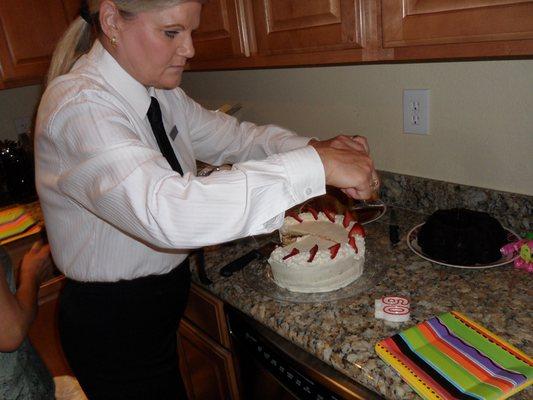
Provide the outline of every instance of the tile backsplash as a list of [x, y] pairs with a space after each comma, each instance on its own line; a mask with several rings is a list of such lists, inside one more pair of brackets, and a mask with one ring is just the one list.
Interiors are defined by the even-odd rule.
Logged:
[[30, 131], [32, 127], [35, 115], [42, 91], [42, 86], [38, 85], [9, 89], [0, 90], [0, 139], [18, 140], [17, 129], [15, 121], [21, 119], [30, 119]]

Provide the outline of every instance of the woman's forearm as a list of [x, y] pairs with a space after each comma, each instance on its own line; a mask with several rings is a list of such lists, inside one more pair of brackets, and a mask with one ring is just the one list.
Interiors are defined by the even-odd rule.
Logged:
[[35, 280], [28, 279], [21, 282], [19, 289], [15, 295], [10, 292], [3, 277], [1, 278], [4, 282], [0, 284], [0, 325], [3, 329], [0, 329], [0, 351], [13, 351], [17, 349], [27, 335], [30, 325], [34, 318], [36, 313], [36, 309], [38, 286]]
[[19, 286], [15, 295], [19, 305], [21, 316], [21, 320], [25, 329], [26, 334], [35, 317], [37, 309], [37, 301], [39, 285], [35, 278], [21, 279], [21, 281]]

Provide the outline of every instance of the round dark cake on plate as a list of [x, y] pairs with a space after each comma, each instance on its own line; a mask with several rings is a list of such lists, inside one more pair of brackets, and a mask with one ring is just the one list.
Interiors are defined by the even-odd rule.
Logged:
[[500, 248], [506, 243], [506, 232], [498, 221], [487, 213], [474, 211], [462, 208], [438, 210], [429, 217], [418, 233], [418, 244], [424, 253], [437, 260], [456, 265], [466, 265], [485, 264], [497, 261], [501, 258]]

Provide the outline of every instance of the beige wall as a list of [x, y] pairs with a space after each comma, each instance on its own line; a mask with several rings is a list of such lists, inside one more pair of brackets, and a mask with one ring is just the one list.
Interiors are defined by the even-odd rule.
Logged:
[[[394, 172], [512, 192], [533, 195], [533, 60], [514, 61], [460, 62], [354, 66], [191, 73], [186, 74], [182, 86], [191, 96], [207, 106], [214, 108], [226, 102], [240, 102], [243, 106], [237, 117], [260, 123], [274, 123], [293, 129], [302, 134], [327, 138], [339, 133], [363, 134], [368, 137], [378, 168]], [[403, 89], [423, 88], [431, 90], [430, 136], [408, 135], [402, 133], [402, 101]]]
[[[182, 86], [192, 96], [211, 109], [228, 102], [240, 102], [243, 106], [237, 117], [260, 123], [275, 123], [293, 129], [302, 134], [326, 138], [338, 133], [352, 133], [365, 134], [369, 139], [378, 169], [499, 190], [533, 195], [533, 60], [512, 61], [462, 62], [354, 66], [187, 73]], [[402, 91], [406, 88], [426, 88], [431, 90], [431, 112], [430, 135], [425, 136], [402, 134]], [[13, 119], [19, 116], [32, 114], [39, 95], [39, 86], [0, 91], [0, 138], [15, 137]]]
[[18, 118], [28, 116], [33, 119], [41, 93], [41, 86], [28, 86], [14, 89], [0, 90], [0, 140], [5, 139], [17, 140], [17, 135], [14, 120]]

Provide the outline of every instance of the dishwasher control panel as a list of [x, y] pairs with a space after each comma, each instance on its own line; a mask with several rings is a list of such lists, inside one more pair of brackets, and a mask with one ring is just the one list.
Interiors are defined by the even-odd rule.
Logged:
[[[286, 392], [290, 393], [290, 398], [305, 400], [340, 400], [346, 398], [333, 391], [320, 381], [321, 375], [315, 370], [305, 365], [304, 361], [296, 355], [281, 349], [280, 344], [276, 340], [286, 340], [282, 338], [278, 339], [269, 332], [261, 333], [265, 328], [255, 328], [255, 321], [248, 322], [249, 317], [245, 317], [238, 313], [228, 313], [228, 320], [233, 343], [237, 351], [240, 365], [246, 376], [244, 384], [250, 386], [255, 386], [251, 381], [265, 374], [271, 376], [268, 380], [283, 387]], [[250, 396], [267, 395], [254, 392], [246, 394]], [[325, 381], [331, 381], [332, 377], [327, 377]], [[297, 352], [305, 352], [297, 348]]]

